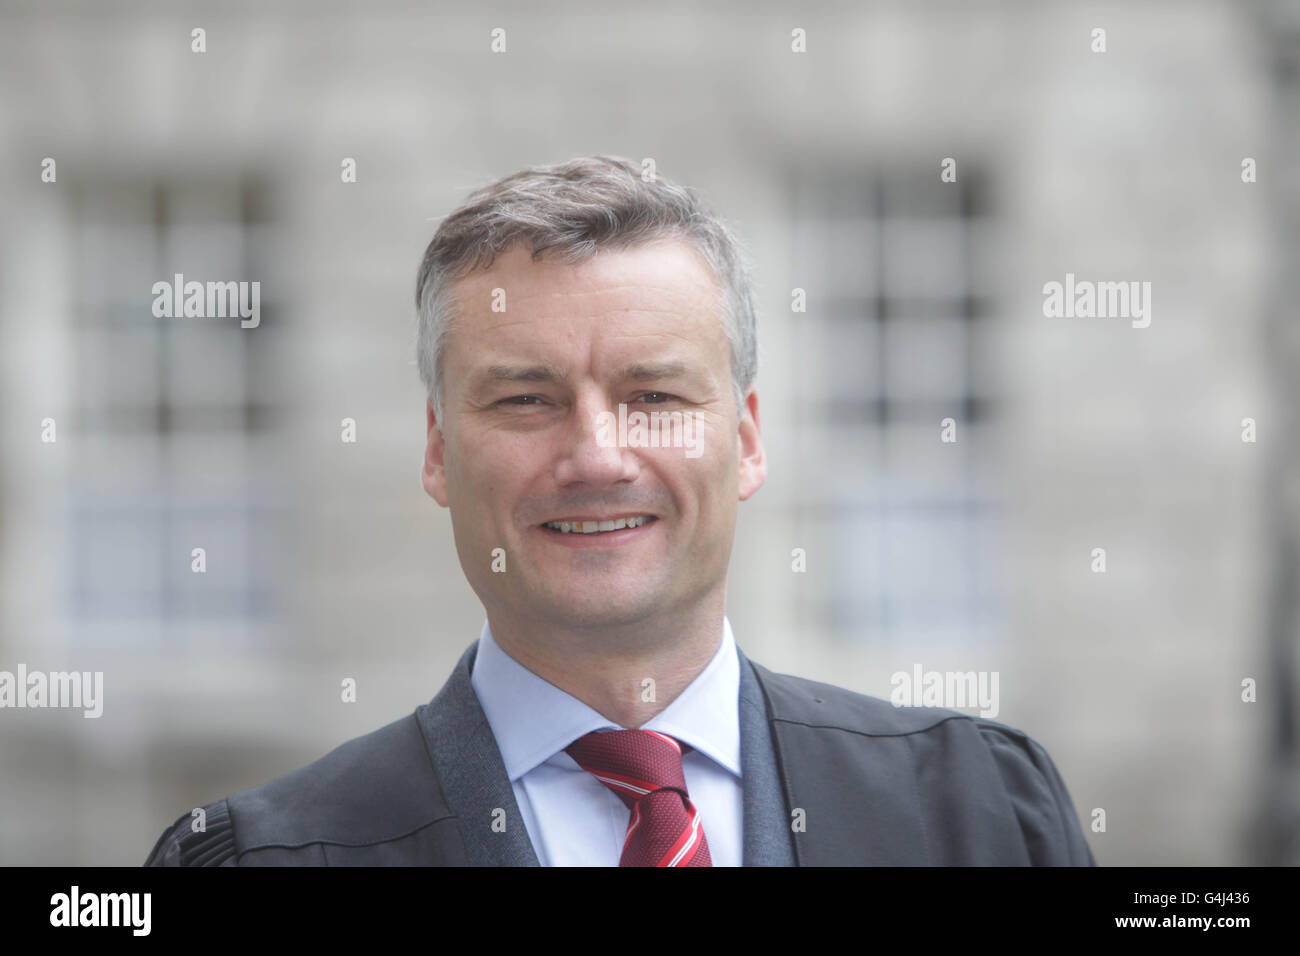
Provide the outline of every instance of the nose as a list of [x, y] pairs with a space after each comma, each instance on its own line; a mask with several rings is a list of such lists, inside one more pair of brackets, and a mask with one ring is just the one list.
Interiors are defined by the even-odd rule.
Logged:
[[636, 456], [624, 447], [620, 447], [617, 410], [609, 408], [604, 398], [593, 393], [578, 399], [563, 439], [564, 447], [556, 462], [555, 477], [558, 484], [563, 485], [578, 483], [601, 486], [618, 482], [635, 480], [639, 473]]

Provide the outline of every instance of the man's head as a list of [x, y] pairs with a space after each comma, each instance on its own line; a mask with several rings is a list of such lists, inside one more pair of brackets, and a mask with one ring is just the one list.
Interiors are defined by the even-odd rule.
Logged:
[[[480, 191], [443, 222], [425, 254], [417, 285], [419, 365], [428, 395], [424, 487], [451, 514], [460, 563], [489, 614], [573, 629], [633, 625], [657, 615], [683, 615], [705, 603], [721, 608], [737, 508], [764, 480], [764, 460], [758, 430], [753, 303], [744, 255], [726, 227], [703, 208], [691, 192], [661, 180], [645, 182], [638, 167], [624, 160], [594, 157], [514, 174]], [[697, 442], [694, 454], [681, 447], [640, 447], [610, 424], [624, 405], [623, 419], [668, 412]], [[629, 517], [653, 518], [637, 527], [589, 535], [574, 530], [573, 523]]]

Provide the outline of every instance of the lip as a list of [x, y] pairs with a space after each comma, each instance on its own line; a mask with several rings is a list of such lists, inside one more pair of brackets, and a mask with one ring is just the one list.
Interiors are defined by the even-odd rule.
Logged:
[[549, 519], [544, 523], [555, 523], [565, 521], [571, 522], [584, 521], [606, 521], [640, 517], [658, 518], [658, 516], [644, 512], [628, 512], [601, 516], [566, 516]]
[[[587, 534], [572, 532], [567, 533], [547, 528], [543, 525], [538, 525], [537, 530], [556, 544], [576, 550], [613, 548], [627, 545], [634, 542], [652, 531], [658, 523], [658, 518], [650, 515], [651, 519], [637, 528], [627, 528], [596, 534]], [[587, 517], [572, 519], [568, 518], [552, 520], [614, 520], [613, 517], [600, 519]], [[633, 513], [614, 517], [636, 517], [644, 513]]]

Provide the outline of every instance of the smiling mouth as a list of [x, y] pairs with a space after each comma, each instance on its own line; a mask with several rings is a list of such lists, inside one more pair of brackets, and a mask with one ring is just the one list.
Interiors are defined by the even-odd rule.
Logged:
[[602, 520], [586, 520], [580, 519], [545, 522], [542, 527], [562, 533], [571, 534], [594, 535], [640, 527], [658, 519], [652, 515], [636, 516]]

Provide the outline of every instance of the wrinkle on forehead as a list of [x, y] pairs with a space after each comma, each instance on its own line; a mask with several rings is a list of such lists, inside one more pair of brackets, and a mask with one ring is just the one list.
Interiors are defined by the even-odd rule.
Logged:
[[[515, 246], [497, 258], [489, 269], [476, 271], [456, 281], [455, 286], [470, 300], [496, 287], [507, 287], [507, 295], [524, 300], [549, 298], [553, 299], [643, 293], [657, 299], [665, 295], [693, 304], [702, 290], [720, 300], [721, 288], [706, 260], [688, 243], [678, 241], [670, 243], [655, 243], [616, 250], [604, 250], [589, 259], [573, 264], [550, 258], [533, 261], [525, 246]], [[589, 288], [592, 282], [599, 283], [600, 288]], [[682, 268], [689, 261], [691, 268]], [[504, 281], [509, 276], [509, 288]]]
[[[653, 328], [616, 330], [616, 336], [642, 336], [667, 335], [694, 343], [699, 339], [687, 330], [711, 321], [724, 338], [721, 290], [706, 263], [691, 246], [680, 243], [676, 247], [643, 246], [607, 252], [575, 265], [552, 259], [535, 263], [521, 246], [498, 258], [489, 270], [480, 270], [459, 281], [455, 288], [456, 314], [471, 320], [464, 328], [471, 334], [495, 334], [508, 329], [541, 328], [553, 318], [642, 317], [661, 322]], [[492, 312], [494, 289], [504, 290], [506, 312]], [[602, 305], [601, 298], [614, 300]]]

